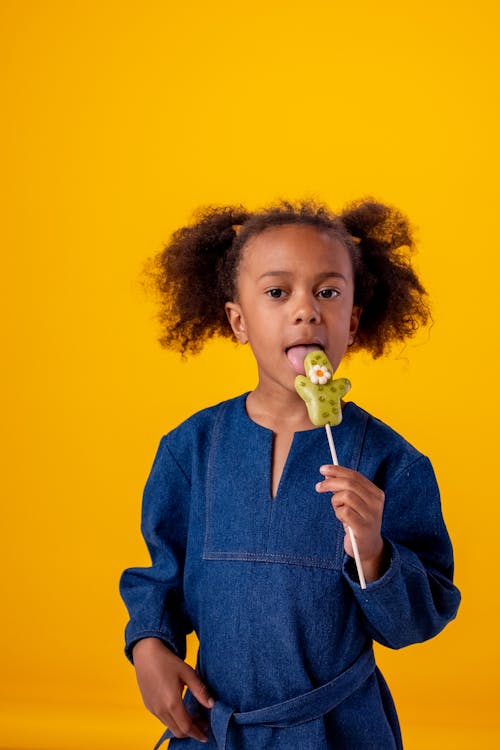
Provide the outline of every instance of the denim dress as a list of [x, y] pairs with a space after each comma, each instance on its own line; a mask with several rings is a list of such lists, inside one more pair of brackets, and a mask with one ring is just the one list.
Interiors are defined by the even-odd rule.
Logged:
[[[441, 512], [439, 493], [431, 462], [386, 425], [351, 402], [345, 405], [342, 423], [333, 429], [340, 464], [361, 472], [385, 492], [383, 524], [386, 558], [383, 576], [361, 590], [353, 561], [344, 552], [344, 529], [335, 517], [328, 495], [316, 493], [320, 465], [332, 463], [323, 427], [295, 433], [276, 496], [271, 497], [272, 431], [253, 422], [245, 411], [246, 394], [195, 414], [162, 439], [143, 496], [142, 531], [152, 559], [152, 567], [124, 570], [119, 587], [131, 617], [126, 629], [126, 653], [130, 661], [133, 645], [143, 637], [157, 637], [182, 659], [186, 655], [186, 635], [194, 630], [200, 642], [196, 668], [216, 702], [210, 711], [199, 705], [188, 689], [184, 698], [189, 713], [206, 717], [210, 725], [206, 745], [190, 738], [170, 740], [172, 750], [207, 748], [214, 750], [346, 750], [402, 748], [397, 715], [389, 690], [373, 659], [373, 640], [394, 649], [434, 637], [456, 614], [461, 597], [453, 582], [453, 552]], [[165, 732], [157, 746], [173, 734]]]

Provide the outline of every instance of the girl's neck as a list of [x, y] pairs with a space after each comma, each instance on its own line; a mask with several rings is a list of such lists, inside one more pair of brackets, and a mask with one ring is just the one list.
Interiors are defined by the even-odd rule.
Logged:
[[249, 417], [258, 424], [272, 430], [276, 433], [285, 432], [294, 432], [314, 428], [308, 417], [306, 408], [304, 403], [297, 393], [287, 391], [281, 388], [272, 390], [259, 385], [247, 397], [246, 406]]

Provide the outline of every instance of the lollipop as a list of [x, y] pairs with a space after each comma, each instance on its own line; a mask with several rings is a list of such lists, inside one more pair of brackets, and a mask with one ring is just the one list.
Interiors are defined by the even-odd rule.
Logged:
[[[351, 384], [346, 378], [332, 379], [333, 368], [323, 350], [308, 352], [304, 360], [304, 367], [305, 375], [298, 375], [295, 379], [295, 387], [298, 394], [305, 402], [310, 420], [315, 426], [325, 426], [333, 464], [338, 466], [338, 460], [331, 430], [331, 425], [338, 425], [342, 420], [341, 398], [350, 390]], [[349, 534], [352, 546], [361, 588], [365, 589], [366, 585], [356, 540], [352, 529], [348, 525], [347, 530]]]

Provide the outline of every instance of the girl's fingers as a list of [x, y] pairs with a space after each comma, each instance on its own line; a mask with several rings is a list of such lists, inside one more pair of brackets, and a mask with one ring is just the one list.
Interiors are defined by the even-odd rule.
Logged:
[[195, 720], [189, 714], [181, 701], [178, 706], [168, 715], [165, 716], [164, 722], [171, 730], [176, 737], [181, 738], [190, 737], [202, 742], [207, 742], [207, 737]]
[[[317, 485], [322, 485], [327, 484], [335, 488], [335, 491], [343, 489], [358, 488], [361, 493], [383, 495], [382, 491], [366, 477], [358, 472], [344, 467], [336, 466], [323, 466], [319, 468], [325, 479]], [[326, 491], [326, 488], [320, 491]]]
[[329, 492], [333, 495], [332, 500], [335, 509], [339, 509], [343, 506], [348, 506], [358, 513], [362, 517], [369, 517], [372, 515], [381, 515], [384, 503], [384, 493], [380, 491], [371, 491], [367, 492], [363, 487], [350, 485], [344, 488], [340, 487], [329, 480], [326, 480], [315, 487], [318, 492]]
[[350, 506], [362, 516], [382, 513], [384, 502], [384, 492], [365, 477], [357, 472], [343, 467], [321, 467], [322, 473], [327, 477], [316, 485], [316, 491], [321, 492], [330, 492], [334, 494], [335, 506], [339, 508], [344, 504]]
[[180, 729], [173, 719], [171, 718], [170, 714], [162, 714], [158, 713], [160, 714], [155, 714], [160, 721], [173, 733], [176, 738], [181, 738], [182, 734]]
[[355, 531], [359, 531], [363, 528], [369, 526], [373, 523], [372, 516], [363, 513], [349, 505], [342, 503], [336, 503], [333, 497], [332, 499], [332, 506], [338, 520], [345, 526], [351, 526]]
[[[200, 704], [208, 708], [212, 708], [214, 704], [214, 700], [211, 696], [207, 687], [193, 668], [184, 662], [180, 675], [183, 681]], [[188, 736], [203, 742], [207, 741], [204, 727], [206, 722], [199, 722], [188, 714], [182, 701], [174, 718], [180, 729], [184, 732], [184, 736]]]
[[214, 704], [214, 700], [211, 696], [207, 687], [196, 672], [196, 671], [186, 664], [184, 664], [184, 674], [182, 675], [186, 685], [197, 700], [206, 708], [212, 708]]
[[347, 514], [355, 516], [358, 520], [362, 520], [370, 518], [373, 514], [365, 502], [360, 498], [352, 495], [352, 493], [335, 493], [331, 499], [332, 506], [339, 520], [343, 520], [340, 516]]

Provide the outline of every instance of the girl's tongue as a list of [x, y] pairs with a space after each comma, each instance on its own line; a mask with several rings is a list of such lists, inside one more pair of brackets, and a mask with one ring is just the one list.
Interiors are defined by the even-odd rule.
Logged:
[[322, 348], [317, 345], [299, 345], [291, 347], [287, 351], [287, 358], [298, 375], [305, 375], [304, 360], [307, 354], [311, 352], [320, 350]]

